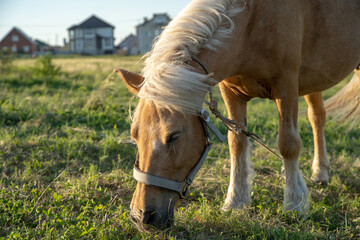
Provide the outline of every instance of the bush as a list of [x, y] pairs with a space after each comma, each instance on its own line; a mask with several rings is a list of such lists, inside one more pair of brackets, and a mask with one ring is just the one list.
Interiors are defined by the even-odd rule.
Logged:
[[40, 77], [49, 78], [47, 77], [52, 78], [57, 76], [60, 75], [61, 71], [61, 69], [59, 66], [55, 66], [52, 62], [52, 57], [50, 53], [45, 54], [47, 55], [41, 56], [39, 57], [35, 64], [34, 73]]
[[0, 59], [1, 63], [0, 68], [0, 73], [3, 74], [11, 72], [13, 65], [12, 65], [14, 58], [12, 54], [3, 52], [4, 51], [0, 51]]

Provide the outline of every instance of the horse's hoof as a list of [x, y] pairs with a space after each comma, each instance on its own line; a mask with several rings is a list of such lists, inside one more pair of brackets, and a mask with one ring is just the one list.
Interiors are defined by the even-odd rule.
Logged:
[[238, 202], [236, 203], [225, 203], [222, 208], [223, 211], [226, 212], [230, 211], [231, 210], [239, 210], [244, 208], [248, 203], [242, 202]]
[[225, 212], [229, 212], [231, 210], [237, 210], [242, 209], [245, 204], [236, 205], [232, 204], [224, 204], [222, 208], [223, 211]]
[[321, 172], [317, 172], [312, 175], [312, 178], [313, 182], [320, 186], [327, 186], [327, 185], [329, 181], [329, 176], [328, 171], [323, 171]]
[[309, 202], [306, 200], [303, 202], [301, 202], [297, 204], [292, 203], [288, 204], [285, 205], [283, 209], [284, 212], [298, 212], [299, 215], [305, 216], [308, 211], [310, 208]]

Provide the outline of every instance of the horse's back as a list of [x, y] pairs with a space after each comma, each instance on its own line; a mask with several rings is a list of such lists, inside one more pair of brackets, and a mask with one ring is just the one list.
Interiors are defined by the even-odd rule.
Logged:
[[299, 79], [299, 88], [300, 94], [304, 94], [315, 91], [322, 91], [334, 85], [339, 82], [351, 72], [360, 62], [360, 0], [334, 0], [330, 2], [318, 0], [312, 1], [303, 1], [303, 15], [304, 29], [302, 45], [301, 64]]
[[297, 73], [297, 77], [294, 81], [298, 81], [299, 95], [325, 90], [335, 85], [347, 76], [360, 62], [360, 0], [334, 0], [330, 1], [318, 0], [276, 1], [268, 0], [248, 1], [248, 12], [245, 25], [243, 18], [239, 20], [239, 26], [246, 26], [243, 31], [238, 31], [237, 40], [241, 46], [241, 55], [236, 65], [238, 69], [238, 80], [233, 78], [226, 80], [238, 86], [241, 92], [247, 96], [273, 98], [273, 86], [284, 85], [278, 82], [279, 76], [283, 77], [290, 73], [292, 78]]

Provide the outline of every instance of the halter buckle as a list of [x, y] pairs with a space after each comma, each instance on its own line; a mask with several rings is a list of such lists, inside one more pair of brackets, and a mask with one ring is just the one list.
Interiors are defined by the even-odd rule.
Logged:
[[201, 115], [203, 120], [208, 123], [209, 121], [210, 123], [210, 116], [208, 112], [204, 109], [201, 110]]
[[187, 196], [188, 196], [190, 192], [189, 188], [190, 186], [185, 182], [183, 182], [183, 186], [182, 190], [180, 194], [180, 198], [183, 199], [187, 198]]

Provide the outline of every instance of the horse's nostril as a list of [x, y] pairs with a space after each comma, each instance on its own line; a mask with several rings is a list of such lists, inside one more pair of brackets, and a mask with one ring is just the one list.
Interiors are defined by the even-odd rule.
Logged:
[[173, 217], [171, 217], [167, 214], [161, 215], [158, 211], [154, 210], [151, 210], [143, 212], [142, 210], [137, 210], [139, 211], [132, 211], [130, 214], [131, 219], [138, 229], [143, 232], [152, 232], [161, 229], [167, 229], [172, 226], [173, 222]]
[[156, 213], [153, 211], [146, 211], [143, 216], [143, 224], [150, 224], [150, 225], [154, 224], [155, 216], [156, 218]]

